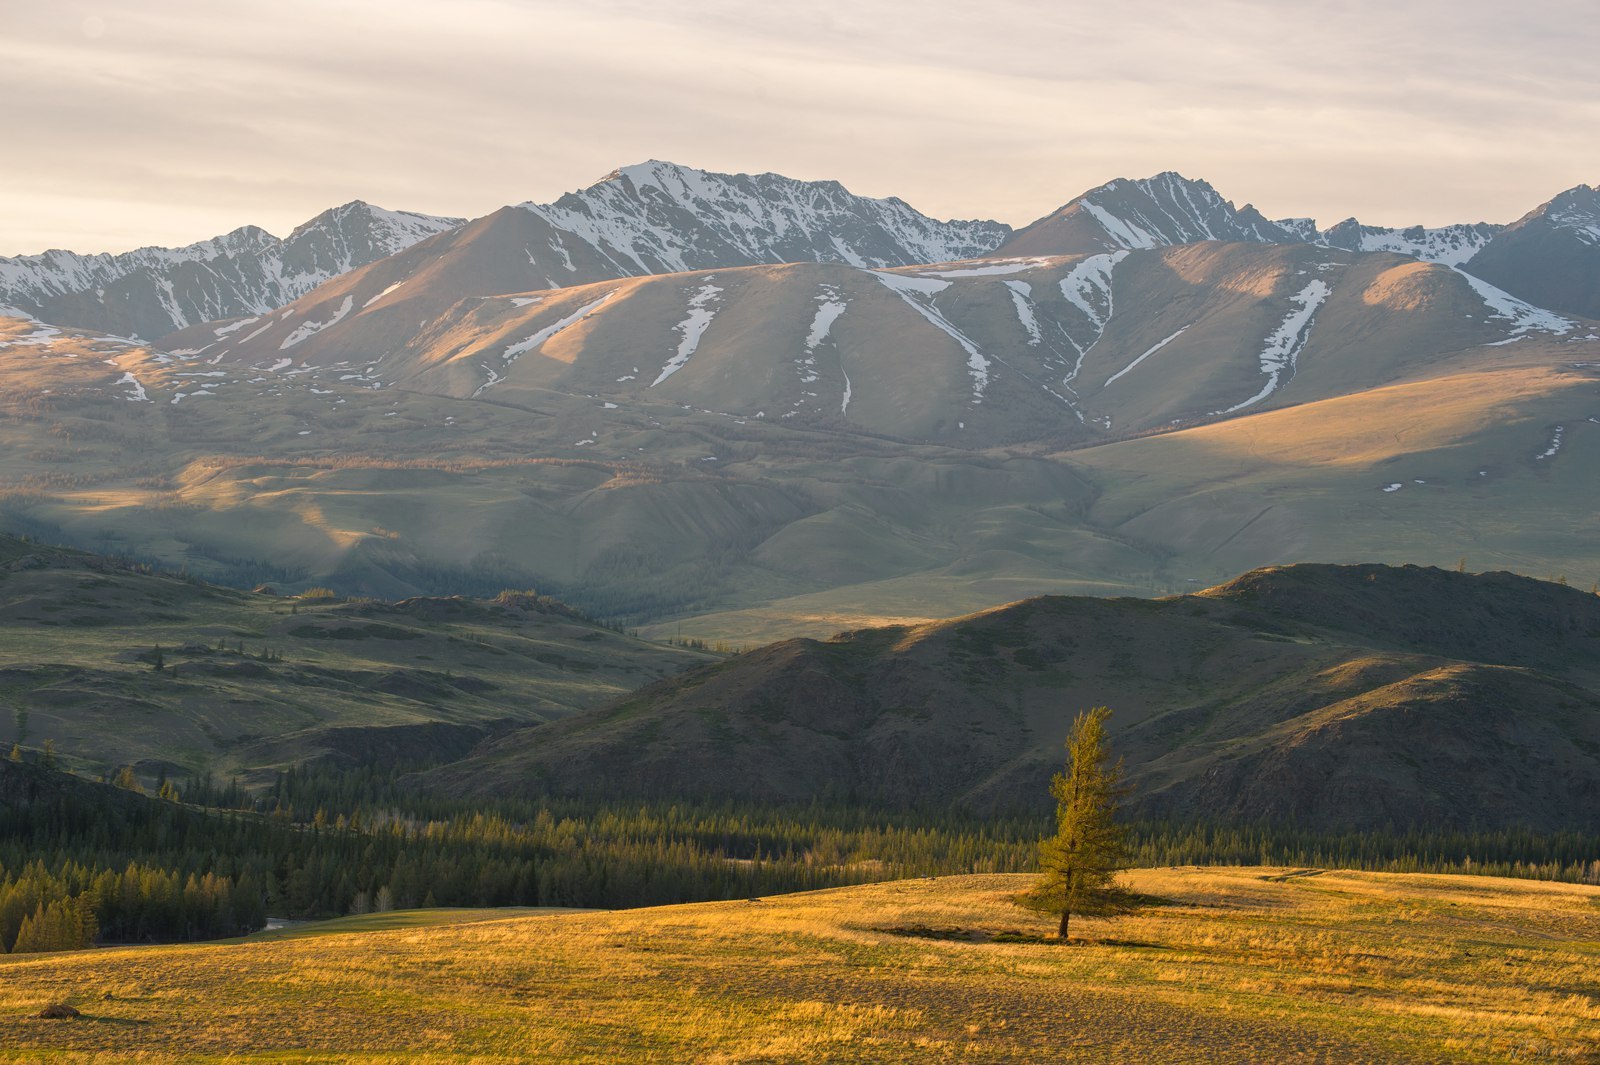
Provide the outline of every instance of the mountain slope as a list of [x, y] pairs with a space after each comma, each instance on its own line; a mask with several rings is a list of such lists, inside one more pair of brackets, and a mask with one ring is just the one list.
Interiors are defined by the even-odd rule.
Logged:
[[388, 211], [357, 200], [317, 215], [282, 240], [256, 227], [244, 227], [222, 236], [181, 248], [143, 248], [120, 254], [83, 255], [59, 250], [0, 260], [0, 304], [55, 324], [99, 330], [129, 337], [159, 337], [198, 323], [264, 313], [296, 299], [331, 278], [403, 250], [418, 241], [461, 224], [462, 219]]
[[1140, 813], [1169, 817], [1293, 821], [1304, 827], [1440, 826], [1594, 828], [1593, 800], [1600, 795], [1600, 598], [1507, 574], [1464, 575], [1414, 568], [1301, 566], [1252, 574], [1202, 595], [1160, 600], [1038, 599], [943, 623], [845, 633], [831, 641], [791, 640], [665, 681], [609, 706], [492, 740], [471, 758], [426, 775], [428, 784], [459, 794], [615, 792], [797, 801], [832, 797], [909, 807], [959, 802], [988, 810], [1038, 809], [1074, 712], [1094, 703], [1114, 706], [1114, 746], [1128, 761]]
[[300, 358], [366, 358], [402, 343], [463, 300], [559, 288], [658, 273], [792, 262], [830, 262], [883, 268], [984, 255], [1007, 236], [1010, 228], [994, 222], [938, 221], [923, 216], [900, 200], [857, 197], [835, 182], [804, 182], [776, 175], [724, 175], [657, 161], [620, 169], [595, 184], [547, 205], [529, 204], [504, 208], [454, 232], [340, 278], [295, 302], [265, 322], [236, 334], [214, 326], [164, 339], [167, 346], [205, 348], [209, 353], [245, 357], [267, 350], [285, 350]]
[[[437, 269], [459, 276], [447, 253], [427, 265], [415, 299], [359, 307], [354, 274], [320, 290], [342, 298], [331, 319], [309, 322], [292, 307], [249, 331], [225, 325], [199, 353], [223, 366], [264, 370], [350, 365], [374, 384], [524, 405], [543, 405], [555, 391], [637, 409], [663, 403], [711, 412], [977, 447], [1026, 441], [1086, 442], [1345, 394], [1486, 354], [1498, 344], [1573, 338], [1577, 324], [1528, 306], [1457, 270], [1382, 253], [1350, 253], [1300, 244], [1205, 243], [1089, 256], [1000, 258], [871, 271], [842, 264], [792, 264], [651, 275], [566, 288], [464, 298], [443, 307], [432, 283]], [[476, 255], [509, 230], [473, 224], [438, 241], [472, 240]], [[514, 263], [522, 246], [514, 240], [501, 257]]]
[[1476, 275], [1528, 301], [1560, 311], [1587, 316], [1600, 315], [1600, 189], [1583, 184], [1567, 190], [1504, 229], [1469, 261], [1466, 268]]

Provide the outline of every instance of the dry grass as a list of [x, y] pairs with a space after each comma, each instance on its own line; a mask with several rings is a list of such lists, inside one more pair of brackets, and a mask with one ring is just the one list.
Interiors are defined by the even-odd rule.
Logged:
[[[902, 882], [745, 902], [489, 920], [222, 945], [132, 949], [5, 960], [0, 970], [0, 1060], [559, 1061], [587, 1062], [1036, 1061], [1079, 1057], [1095, 1061], [1593, 1061], [1600, 1042], [1600, 890], [1475, 878], [1342, 873], [1271, 880], [1271, 869], [1137, 872], [1134, 885], [1175, 902], [1114, 923], [1082, 921], [1086, 945], [966, 943], [895, 936], [881, 929], [909, 925], [1040, 930], [1043, 923], [1008, 903], [1022, 878], [985, 876]], [[44, 1002], [70, 1000], [88, 1016], [72, 1023], [30, 1020]]]

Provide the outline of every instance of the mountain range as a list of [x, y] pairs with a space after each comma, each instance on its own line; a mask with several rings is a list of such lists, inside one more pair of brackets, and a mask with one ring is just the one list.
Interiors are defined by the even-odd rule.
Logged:
[[[429, 253], [418, 253], [377, 273], [385, 283], [350, 288], [364, 302], [428, 269], [419, 287], [446, 287], [433, 299], [560, 287], [622, 277], [757, 264], [836, 262], [869, 267], [906, 266], [992, 255], [1059, 255], [1154, 248], [1209, 240], [1317, 244], [1354, 251], [1389, 251], [1454, 266], [1467, 265], [1505, 229], [1508, 238], [1481, 262], [1484, 278], [1537, 304], [1580, 314], [1594, 314], [1595, 287], [1543, 300], [1507, 262], [1531, 239], [1552, 239], [1592, 248], [1600, 212], [1592, 189], [1579, 185], [1510, 226], [1479, 222], [1433, 228], [1369, 227], [1352, 218], [1322, 230], [1305, 217], [1270, 221], [1251, 205], [1236, 208], [1207, 183], [1170, 172], [1139, 180], [1118, 179], [1088, 191], [1020, 231], [994, 221], [937, 222], [898, 200], [854, 196], [835, 181], [803, 182], [773, 174], [718, 174], [657, 160], [618, 169], [592, 185], [547, 204], [525, 203], [490, 214], [434, 253], [450, 260], [450, 267], [430, 266]], [[0, 303], [48, 322], [139, 338], [158, 338], [197, 324], [265, 313], [293, 302], [332, 278], [402, 252], [424, 239], [464, 226], [466, 219], [387, 211], [356, 201], [320, 214], [281, 240], [252, 225], [182, 248], [146, 248], [116, 255], [52, 251], [0, 260]]]
[[[516, 204], [469, 222], [346, 205], [278, 239], [251, 228], [187, 249], [83, 257], [60, 252], [0, 261], [0, 530], [90, 549], [124, 564], [0, 539], [1, 694], [86, 765], [240, 772], [253, 781], [303, 761], [448, 760], [413, 781], [448, 796], [577, 794], [600, 780], [619, 794], [861, 800], [898, 808], [957, 801], [975, 810], [1031, 812], [1073, 709], [1111, 702], [1147, 815], [1367, 828], [1407, 824], [1576, 828], [1596, 793], [1596, 597], [1558, 584], [1600, 585], [1593, 552], [1600, 501], [1600, 200], [1580, 185], [1516, 222], [1397, 230], [1266, 217], [1176, 173], [1104, 184], [1027, 227], [926, 217], [902, 202], [774, 175], [721, 175], [649, 161], [546, 204]], [[690, 638], [763, 648], [712, 663]]]
[[[145, 343], [35, 316], [0, 320], [6, 527], [240, 583], [320, 584], [383, 597], [535, 586], [646, 630], [740, 641], [948, 615], [1043, 592], [1162, 594], [1259, 566], [1312, 558], [1473, 564], [1591, 579], [1592, 463], [1600, 325], [1541, 299], [1536, 271], [1509, 269], [1504, 289], [1475, 274], [1475, 263], [1583, 228], [1581, 189], [1514, 225], [1405, 230], [1271, 220], [1175, 173], [1108, 183], [1016, 233], [997, 223], [930, 220], [899, 201], [857, 198], [836, 183], [711, 173], [654, 161], [623, 169], [550, 205], [522, 204], [427, 235], [275, 307], [192, 325]], [[1582, 289], [1582, 258], [1561, 275]]]

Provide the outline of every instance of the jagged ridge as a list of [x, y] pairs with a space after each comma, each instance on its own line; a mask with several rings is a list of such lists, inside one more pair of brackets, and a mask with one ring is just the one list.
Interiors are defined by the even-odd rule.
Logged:
[[1080, 195], [1049, 216], [1020, 231], [999, 250], [1003, 254], [1077, 254], [1155, 248], [1211, 240], [1269, 243], [1308, 243], [1359, 251], [1387, 251], [1454, 266], [1465, 263], [1504, 227], [1488, 223], [1459, 224], [1431, 229], [1419, 226], [1405, 228], [1365, 226], [1352, 217], [1322, 231], [1311, 218], [1268, 220], [1251, 204], [1236, 208], [1208, 183], [1168, 171], [1143, 179], [1116, 179]]
[[598, 183], [546, 205], [524, 204], [524, 208], [594, 246], [625, 275], [783, 262], [839, 262], [872, 267], [902, 266], [968, 258], [989, 253], [1010, 234], [1010, 227], [991, 221], [937, 221], [919, 213], [899, 198], [874, 199], [853, 195], [837, 181], [806, 182], [776, 174], [719, 174], [654, 160], [613, 171]]
[[462, 219], [386, 210], [357, 200], [321, 213], [281, 239], [253, 225], [181, 248], [148, 247], [120, 254], [82, 254], [60, 250], [0, 260], [0, 304], [42, 320], [133, 337], [158, 337], [197, 323], [263, 313], [293, 301], [333, 277], [398, 252], [423, 239], [461, 224]]

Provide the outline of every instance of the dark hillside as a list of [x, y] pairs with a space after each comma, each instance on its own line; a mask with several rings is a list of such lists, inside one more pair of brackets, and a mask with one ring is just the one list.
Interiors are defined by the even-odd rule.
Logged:
[[1254, 572], [1217, 589], [1167, 600], [1040, 598], [949, 622], [843, 634], [830, 641], [786, 641], [658, 683], [608, 706], [504, 736], [422, 779], [452, 794], [592, 794], [802, 801], [825, 797], [913, 808], [956, 804], [991, 811], [1039, 810], [1071, 718], [1084, 706], [1111, 704], [1118, 747], [1128, 761], [1141, 812], [1165, 817], [1288, 821], [1314, 828], [1408, 826], [1594, 828], [1600, 786], [1600, 599], [1563, 586], [1504, 574], [1469, 575], [1415, 567], [1302, 565]]

